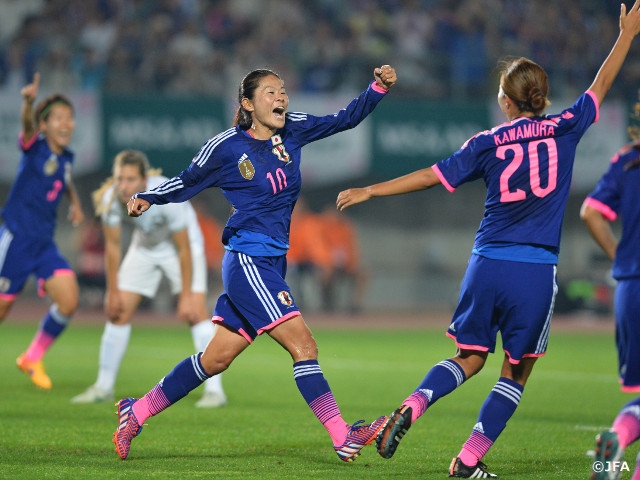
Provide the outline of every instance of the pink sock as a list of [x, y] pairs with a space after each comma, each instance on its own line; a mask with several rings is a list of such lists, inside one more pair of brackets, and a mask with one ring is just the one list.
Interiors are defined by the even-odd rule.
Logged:
[[468, 466], [472, 467], [476, 465], [480, 459], [477, 456], [477, 455], [463, 447], [459, 453], [458, 456], [463, 463]]
[[135, 416], [137, 420], [139, 425], [143, 425], [144, 423], [151, 415], [149, 408], [148, 402], [145, 397], [144, 397], [134, 402], [132, 409]]
[[627, 413], [623, 413], [617, 416], [613, 424], [613, 430], [615, 430], [618, 435], [619, 442], [621, 447], [625, 448], [640, 437], [640, 422], [636, 416]]
[[55, 338], [49, 335], [41, 330], [39, 330], [36, 334], [25, 354], [26, 359], [30, 361], [35, 362], [40, 361], [55, 339]]
[[420, 392], [413, 392], [402, 404], [412, 407], [412, 416], [411, 420], [412, 424], [421, 416], [424, 414], [429, 404], [428, 399], [426, 395]]
[[171, 404], [162, 390], [160, 384], [157, 384], [154, 388], [133, 404], [132, 410], [138, 421], [139, 425], [141, 425], [150, 417], [159, 413], [170, 406]]
[[327, 431], [331, 437], [334, 446], [341, 446], [346, 438], [349, 426], [342, 418], [342, 417], [338, 415], [330, 419], [323, 424]]
[[490, 439], [483, 434], [473, 430], [468, 440], [464, 444], [458, 456], [465, 465], [472, 467], [476, 465], [486, 454], [492, 445], [493, 443]]

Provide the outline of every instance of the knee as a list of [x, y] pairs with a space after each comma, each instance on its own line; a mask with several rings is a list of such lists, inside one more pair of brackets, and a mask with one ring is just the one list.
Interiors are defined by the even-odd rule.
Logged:
[[78, 298], [70, 297], [57, 302], [58, 311], [63, 315], [71, 317], [77, 309], [78, 305]]
[[464, 351], [460, 351], [454, 359], [460, 366], [463, 370], [467, 379], [468, 379], [481, 371], [485, 364], [487, 356], [486, 352]]
[[319, 353], [317, 344], [312, 338], [309, 340], [302, 344], [298, 345], [293, 348], [289, 349], [291, 355], [294, 362], [304, 361], [309, 360], [317, 360]]
[[203, 367], [207, 375], [211, 376], [219, 374], [227, 370], [231, 363], [233, 358], [218, 354], [212, 355], [208, 355], [206, 350], [202, 355], [200, 360]]

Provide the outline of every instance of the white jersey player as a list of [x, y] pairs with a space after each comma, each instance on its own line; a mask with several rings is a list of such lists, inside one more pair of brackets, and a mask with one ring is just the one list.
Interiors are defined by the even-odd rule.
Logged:
[[[166, 205], [156, 209], [147, 216], [134, 219], [128, 216], [125, 204], [132, 194], [143, 188], [153, 188], [168, 179], [150, 170], [148, 159], [141, 151], [125, 150], [116, 155], [113, 170], [113, 177], [94, 193], [94, 203], [102, 221], [105, 237], [106, 289], [104, 307], [108, 317], [101, 343], [97, 381], [85, 391], [72, 399], [72, 403], [92, 403], [113, 399], [116, 377], [129, 342], [131, 327], [130, 321], [144, 297], [152, 298], [156, 295], [163, 277], [168, 280], [172, 294], [178, 296], [177, 314], [180, 319], [189, 323], [196, 351], [204, 351], [215, 330], [207, 309], [207, 276], [203, 237], [192, 205], [188, 202]], [[201, 407], [215, 407], [227, 404], [219, 376], [215, 376], [205, 382], [204, 395], [195, 405]], [[127, 252], [122, 259], [122, 229], [124, 224], [132, 224], [133, 231]]]

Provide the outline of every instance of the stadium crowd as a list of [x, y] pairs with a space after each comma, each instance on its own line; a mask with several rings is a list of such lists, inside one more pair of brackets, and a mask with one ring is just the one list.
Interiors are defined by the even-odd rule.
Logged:
[[[108, 93], [228, 95], [244, 72], [259, 66], [268, 66], [284, 74], [289, 91], [328, 92], [361, 88], [364, 74], [382, 58], [392, 58], [402, 80], [397, 87], [396, 96], [465, 100], [494, 93], [492, 73], [498, 59], [506, 55], [526, 56], [542, 64], [554, 80], [554, 95], [574, 95], [592, 77], [617, 34], [616, 21], [620, 6], [619, 0], [514, 1], [510, 0], [320, 0], [305, 2], [291, 0], [0, 0], [0, 85], [23, 85], [38, 69], [50, 90], [94, 89]], [[630, 86], [617, 91], [628, 91], [633, 98], [640, 75], [640, 53], [632, 51], [619, 81]]]

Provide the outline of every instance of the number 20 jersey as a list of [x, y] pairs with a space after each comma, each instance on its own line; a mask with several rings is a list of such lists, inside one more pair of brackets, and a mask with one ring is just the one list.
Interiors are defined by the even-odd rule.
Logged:
[[539, 117], [520, 117], [475, 135], [450, 157], [435, 164], [433, 168], [445, 187], [452, 192], [461, 184], [482, 178], [487, 188], [484, 215], [475, 238], [474, 248], [478, 249], [490, 243], [509, 243], [533, 245], [559, 250], [562, 221], [569, 193], [577, 144], [591, 124], [597, 122], [599, 114], [598, 104], [594, 94], [587, 90], [573, 105], [559, 114]]

